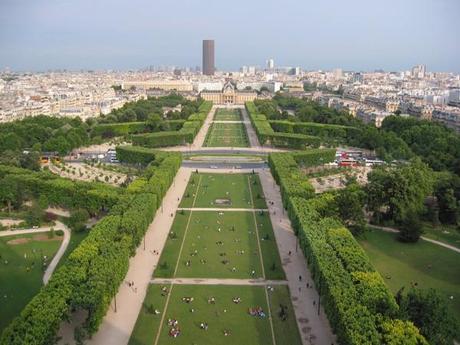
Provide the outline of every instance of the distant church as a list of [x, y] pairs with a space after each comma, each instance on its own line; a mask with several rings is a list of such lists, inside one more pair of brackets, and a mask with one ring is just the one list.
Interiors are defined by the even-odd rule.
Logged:
[[224, 85], [222, 91], [213, 91], [205, 90], [201, 91], [200, 95], [204, 100], [211, 101], [215, 104], [230, 104], [241, 105], [248, 101], [252, 101], [257, 98], [257, 93], [253, 90], [237, 90], [236, 86], [232, 81], [227, 81]]

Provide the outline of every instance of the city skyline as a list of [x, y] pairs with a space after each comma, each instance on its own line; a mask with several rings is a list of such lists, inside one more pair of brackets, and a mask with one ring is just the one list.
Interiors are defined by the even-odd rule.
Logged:
[[[0, 5], [1, 30], [0, 35], [0, 69], [8, 68], [24, 71], [41, 71], [51, 69], [93, 69], [100, 70], [117, 69], [122, 70], [142, 68], [151, 65], [197, 66], [201, 64], [201, 41], [210, 36], [219, 44], [216, 50], [216, 68], [220, 70], [237, 70], [243, 65], [263, 65], [267, 58], [273, 57], [278, 66], [299, 66], [308, 70], [341, 68], [345, 70], [366, 71], [381, 69], [388, 71], [407, 70], [418, 64], [425, 64], [430, 71], [460, 73], [460, 47], [456, 42], [455, 14], [460, 12], [460, 2], [453, 0], [435, 1], [431, 0], [398, 2], [390, 1], [383, 4], [372, 4], [359, 0], [344, 5], [337, 1], [321, 4], [288, 0], [282, 8], [272, 1], [247, 3], [236, 0], [232, 9], [222, 9], [221, 5], [210, 2], [186, 1], [179, 6], [161, 1], [153, 4], [138, 0], [131, 4], [119, 1], [94, 3], [85, 0], [77, 3], [67, 1], [45, 0], [38, 4], [29, 0], [17, 1], [5, 0]], [[269, 26], [265, 24], [264, 17], [273, 18]]]

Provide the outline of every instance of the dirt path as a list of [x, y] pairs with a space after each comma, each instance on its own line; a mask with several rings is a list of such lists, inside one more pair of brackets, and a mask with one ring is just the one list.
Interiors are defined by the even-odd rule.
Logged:
[[64, 234], [63, 239], [59, 248], [46, 270], [43, 277], [43, 283], [46, 285], [51, 277], [51, 276], [65, 252], [67, 248], [70, 241], [71, 234], [70, 230], [62, 223], [56, 220], [56, 225], [52, 227], [42, 227], [35, 229], [18, 230], [8, 231], [4, 231], [0, 232], [0, 237], [29, 234], [48, 232], [53, 228], [55, 230], [62, 230]]
[[[460, 248], [450, 245], [440, 241], [434, 240], [420, 235], [420, 239], [434, 244], [459, 253], [460, 253]], [[388, 227], [372, 225], [373, 224], [368, 224], [368, 227], [375, 229], [381, 230], [387, 232], [395, 233], [399, 233], [398, 229]]]

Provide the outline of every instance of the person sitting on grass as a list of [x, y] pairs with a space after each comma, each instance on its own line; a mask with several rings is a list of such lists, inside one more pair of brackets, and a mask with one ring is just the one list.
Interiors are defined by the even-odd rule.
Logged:
[[168, 293], [169, 292], [167, 287], [165, 286], [164, 285], [161, 289], [161, 294], [163, 297], [167, 295]]
[[173, 337], [174, 338], [175, 338], [179, 336], [181, 332], [179, 327], [172, 327], [169, 332], [169, 335]]
[[231, 331], [226, 329], [223, 331], [224, 336], [229, 336], [231, 333]]
[[232, 299], [233, 303], [237, 304], [241, 303], [241, 298], [239, 297], [235, 297]]
[[214, 297], [210, 297], [209, 299], [208, 297], [208, 304], [215, 304], [215, 302], [216, 302]]
[[194, 299], [193, 297], [184, 297], [183, 296], [182, 301], [186, 303], [191, 303]]
[[208, 330], [208, 324], [205, 322], [201, 322], [200, 324], [200, 328], [204, 330]]

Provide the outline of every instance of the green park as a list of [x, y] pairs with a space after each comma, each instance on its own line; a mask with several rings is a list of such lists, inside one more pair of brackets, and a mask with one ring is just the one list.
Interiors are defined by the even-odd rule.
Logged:
[[248, 147], [249, 143], [247, 135], [246, 130], [243, 123], [229, 123], [215, 122], [211, 124], [211, 125], [205, 141], [205, 147]]
[[214, 121], [240, 121], [242, 120], [241, 111], [240, 109], [234, 109], [218, 108], [215, 113], [214, 117]]

